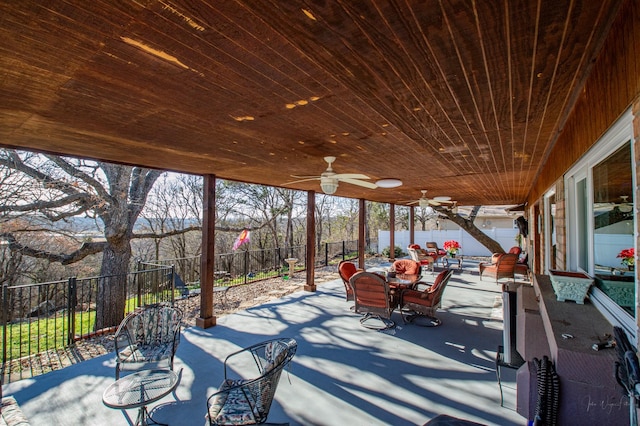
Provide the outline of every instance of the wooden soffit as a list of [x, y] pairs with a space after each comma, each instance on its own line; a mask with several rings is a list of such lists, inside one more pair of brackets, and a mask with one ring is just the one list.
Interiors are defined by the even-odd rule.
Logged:
[[372, 189], [341, 183], [335, 195], [402, 204], [418, 198], [423, 188], [430, 197], [447, 195], [465, 205], [515, 204], [523, 201], [576, 99], [620, 6], [620, 0], [386, 1], [203, 1], [20, 0], [0, 2], [0, 135], [1, 145], [146, 166], [290, 188], [320, 191], [318, 180], [285, 185], [295, 175], [320, 175], [326, 167], [323, 156], [335, 156], [334, 170], [340, 173], [363, 173], [372, 179], [399, 178], [405, 185], [391, 189]]

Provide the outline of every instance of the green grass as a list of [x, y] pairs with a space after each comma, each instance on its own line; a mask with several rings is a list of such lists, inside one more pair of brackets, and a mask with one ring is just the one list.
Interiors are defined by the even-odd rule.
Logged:
[[[28, 319], [21, 322], [12, 323], [7, 325], [7, 359], [16, 359], [51, 350], [63, 349], [67, 347], [68, 317], [64, 310], [54, 316]], [[75, 313], [75, 335], [84, 335], [94, 331], [95, 321], [95, 310], [90, 310]], [[125, 306], [125, 315], [137, 308], [137, 297], [127, 299]], [[0, 327], [0, 339], [4, 340], [4, 330]]]
[[[7, 326], [7, 357], [11, 359], [15, 359], [54, 349], [61, 349], [67, 346], [68, 319], [67, 315], [61, 314], [54, 317], [50, 317], [39, 319], [32, 319], [17, 323], [12, 323]], [[95, 315], [91, 312], [80, 312], [75, 315], [76, 327], [77, 330], [92, 330], [95, 322]], [[0, 337], [4, 338], [2, 334], [4, 330], [0, 330]]]

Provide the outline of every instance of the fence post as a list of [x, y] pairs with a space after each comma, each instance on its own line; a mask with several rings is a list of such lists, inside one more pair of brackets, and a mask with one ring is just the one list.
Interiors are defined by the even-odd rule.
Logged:
[[[144, 268], [142, 261], [138, 260], [137, 265], [137, 273], [134, 278], [135, 282], [137, 299], [137, 303], [136, 308], [142, 306], [142, 285], [141, 280], [142, 276], [147, 274], [142, 274], [140, 273]], [[125, 287], [125, 295], [124, 300], [126, 300], [127, 291], [126, 290], [126, 284]]]
[[0, 377], [2, 379], [2, 383], [4, 383], [4, 379], [5, 367], [7, 359], [7, 333], [8, 311], [8, 285], [4, 284], [2, 287], [2, 326], [3, 330], [2, 345], [2, 377]]
[[243, 276], [244, 274], [243, 281], [245, 285], [247, 282], [248, 268], [249, 254], [248, 250], [244, 250], [244, 254], [243, 271]]
[[328, 245], [330, 243], [326, 242], [325, 242], [325, 266], [328, 266], [329, 261], [328, 258], [328, 250], [329, 252]]
[[75, 330], [75, 314], [77, 302], [77, 281], [76, 277], [70, 277], [68, 280], [68, 305], [67, 309], [68, 315], [68, 324], [67, 341], [67, 345], [71, 346], [74, 342]]
[[346, 244], [346, 243], [343, 239], [342, 244], [342, 260], [345, 260]]
[[175, 306], [175, 265], [172, 264], [171, 267], [170, 277], [171, 281], [171, 306]]

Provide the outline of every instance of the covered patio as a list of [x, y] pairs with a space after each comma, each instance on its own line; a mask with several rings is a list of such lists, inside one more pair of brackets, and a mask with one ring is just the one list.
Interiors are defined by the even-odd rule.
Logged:
[[[524, 420], [514, 412], [499, 407], [493, 360], [501, 337], [499, 324], [488, 318], [498, 287], [488, 283], [454, 281], [445, 295], [444, 325], [432, 330], [402, 325], [393, 335], [363, 330], [340, 296], [340, 286], [316, 286], [312, 268], [307, 269], [307, 291], [275, 303], [217, 320], [212, 301], [215, 246], [215, 180], [228, 179], [307, 192], [307, 246], [314, 247], [316, 194], [320, 192], [359, 200], [359, 264], [364, 266], [365, 202], [389, 203], [391, 231], [394, 227], [394, 206], [410, 206], [410, 216], [423, 189], [429, 198], [448, 197], [462, 206], [519, 204], [531, 230], [524, 243], [535, 278], [555, 269], [597, 271], [595, 213], [603, 205], [627, 208], [625, 248], [638, 246], [638, 177], [640, 7], [637, 0], [485, 2], [464, 0], [405, 2], [210, 1], [58, 2], [21, 1], [0, 3], [1, 141], [2, 146], [202, 175], [204, 179], [201, 316], [197, 328], [186, 330], [177, 365], [183, 368], [177, 403], [169, 396], [157, 416], [170, 422], [203, 424], [206, 395], [220, 383], [220, 360], [230, 351], [276, 334], [294, 336], [301, 345], [293, 363], [292, 386], [283, 382], [272, 418], [298, 424], [421, 424], [441, 412], [491, 424], [521, 424]], [[57, 421], [126, 423], [121, 413], [102, 406], [99, 393], [112, 379], [112, 359], [106, 356], [56, 373], [7, 385], [36, 424]], [[597, 303], [599, 327], [622, 325], [638, 346], [637, 268], [633, 273], [631, 304], [624, 309], [601, 291], [593, 290], [586, 310]], [[335, 172], [365, 176], [369, 182], [402, 181], [401, 187], [367, 187], [320, 177], [327, 165], [323, 158], [335, 158]], [[541, 334], [544, 348], [559, 366], [583, 376], [569, 383], [583, 383], [592, 376], [590, 370], [577, 368], [574, 356], [563, 360], [553, 333]], [[582, 401], [586, 407], [562, 406], [561, 420], [592, 417], [589, 388], [565, 391], [565, 401]], [[605, 407], [619, 396], [615, 385], [607, 385], [596, 406]], [[592, 173], [603, 168], [627, 171], [628, 182], [617, 182], [617, 173]], [[612, 369], [612, 361], [601, 354], [594, 371]], [[460, 222], [453, 208], [440, 213]], [[568, 352], [593, 355], [589, 346]], [[315, 251], [308, 250], [306, 264], [314, 264]], [[522, 335], [536, 336], [532, 328]]]
[[[277, 337], [293, 337], [299, 344], [289, 372], [283, 372], [269, 418], [269, 422], [288, 422], [292, 425], [410, 425], [423, 424], [441, 413], [489, 425], [521, 425], [526, 420], [515, 411], [515, 370], [503, 369], [504, 408], [500, 406], [500, 396], [495, 369], [496, 350], [502, 341], [502, 320], [494, 313], [494, 304], [502, 289], [492, 281], [479, 281], [475, 263], [466, 260], [464, 270], [455, 272], [444, 294], [443, 309], [438, 313], [444, 324], [432, 329], [404, 323], [395, 312], [396, 329], [378, 332], [362, 327], [344, 298], [344, 289], [340, 279], [319, 284], [315, 293], [302, 291], [263, 305], [220, 318], [216, 327], [205, 329], [191, 327], [184, 330], [175, 365], [181, 379], [176, 391], [148, 408], [156, 420], [174, 425], [205, 425], [206, 399], [222, 382], [223, 359], [232, 352], [260, 341]], [[109, 354], [34, 378], [21, 380], [5, 386], [5, 392], [14, 395], [32, 424], [93, 424], [126, 425], [135, 422], [136, 410], [121, 411], [108, 408], [101, 403], [102, 392], [114, 379], [114, 354]], [[427, 272], [426, 279], [431, 281], [436, 277]]]

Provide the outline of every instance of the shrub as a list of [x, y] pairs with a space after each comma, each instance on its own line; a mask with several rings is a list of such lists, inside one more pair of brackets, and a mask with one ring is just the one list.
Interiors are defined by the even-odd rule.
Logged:
[[[404, 254], [400, 246], [395, 246], [394, 249], [394, 257], [396, 258], [404, 256]], [[386, 257], [391, 257], [390, 254], [390, 247], [388, 246], [382, 250], [382, 255]]]

